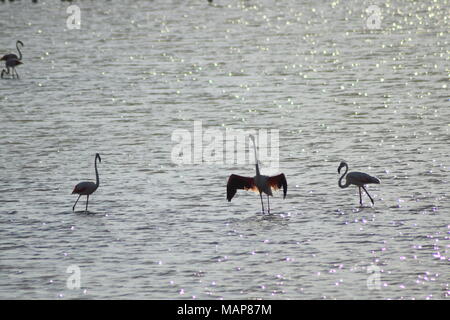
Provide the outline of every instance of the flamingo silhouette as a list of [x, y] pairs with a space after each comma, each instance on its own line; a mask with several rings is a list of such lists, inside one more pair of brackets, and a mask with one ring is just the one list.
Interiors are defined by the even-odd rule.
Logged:
[[267, 195], [268, 205], [268, 213], [270, 214], [269, 196], [273, 196], [272, 189], [275, 190], [283, 188], [283, 200], [286, 196], [287, 192], [287, 183], [285, 175], [282, 173], [278, 175], [274, 176], [269, 176], [261, 175], [260, 173], [256, 151], [256, 146], [254, 136], [250, 134], [250, 139], [252, 140], [255, 154], [256, 176], [252, 177], [245, 177], [233, 174], [229, 177], [227, 185], [227, 199], [229, 203], [236, 193], [238, 189], [250, 190], [258, 192], [261, 199], [262, 211], [264, 215], [264, 206], [262, 197], [262, 193], [265, 193]]
[[24, 63], [21, 62], [22, 58], [22, 54], [20, 50], [19, 45], [24, 46], [22, 42], [19, 39], [16, 43], [16, 47], [19, 54], [19, 56], [13, 53], [4, 55], [0, 59], [0, 61], [5, 61], [6, 71], [4, 68], [2, 71], [0, 77], [3, 78], [5, 73], [6, 74], [10, 75], [10, 69], [12, 69], [12, 78], [14, 78], [15, 74], [18, 79], [20, 77], [19, 76], [15, 68], [17, 66]]
[[[366, 184], [380, 184], [380, 180], [365, 173], [359, 172], [351, 172], [347, 174], [349, 168], [348, 167], [347, 163], [343, 161], [340, 164], [338, 168], [338, 174], [343, 167], [347, 168], [339, 180], [338, 184], [340, 188], [346, 188], [352, 184], [358, 186], [359, 190], [360, 202], [361, 207], [363, 205], [362, 200], [361, 187], [369, 197], [374, 206], [374, 201], [370, 195], [367, 191], [365, 187]], [[343, 186], [342, 180], [346, 175], [346, 182]]]
[[78, 183], [75, 187], [72, 193], [73, 194], [79, 194], [79, 196], [76, 201], [73, 207], [73, 212], [75, 209], [75, 207], [77, 203], [81, 196], [81, 195], [85, 195], [87, 196], [86, 207], [85, 212], [87, 212], [88, 206], [89, 196], [96, 191], [99, 186], [99, 176], [97, 168], [97, 158], [101, 164], [101, 158], [99, 154], [100, 153], [96, 153], [95, 158], [95, 163], [96, 183], [95, 183], [88, 181]]

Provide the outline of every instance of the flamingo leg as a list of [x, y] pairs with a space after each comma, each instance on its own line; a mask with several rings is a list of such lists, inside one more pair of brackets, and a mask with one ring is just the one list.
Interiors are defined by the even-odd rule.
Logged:
[[363, 206], [362, 200], [361, 187], [359, 187], [359, 193], [360, 201], [360, 205]]
[[8, 66], [6, 66], [6, 71], [4, 68], [2, 71], [2, 76], [4, 72], [6, 74], [9, 75], [10, 75], [10, 70]]
[[88, 194], [87, 197], [86, 206], [85, 213], [87, 213], [88, 206], [89, 196]]
[[269, 195], [267, 195], [268, 203], [268, 214], [270, 214], [270, 210], [269, 199]]
[[365, 192], [369, 197], [372, 203], [372, 205], [374, 205], [374, 201], [370, 195], [367, 191], [363, 185], [362, 187]]
[[262, 194], [260, 191], [260, 195], [262, 207], [262, 212], [264, 215], [264, 208], [262, 196]]
[[74, 210], [76, 205], [81, 196], [81, 194], [80, 194], [75, 203], [73, 207], [73, 212]]

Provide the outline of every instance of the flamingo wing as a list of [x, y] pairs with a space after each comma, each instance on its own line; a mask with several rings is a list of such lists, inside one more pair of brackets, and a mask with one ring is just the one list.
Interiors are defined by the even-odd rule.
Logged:
[[84, 189], [77, 186], [74, 187], [76, 188], [73, 188], [72, 194], [77, 193], [79, 194], [80, 193], [84, 191]]
[[240, 189], [256, 191], [257, 189], [253, 178], [249, 177], [245, 177], [233, 174], [229, 177], [227, 185], [227, 199], [229, 202], [233, 198], [236, 193], [237, 189]]
[[75, 186], [72, 192], [72, 194], [80, 194], [86, 191], [86, 188], [83, 186], [79, 184]]
[[85, 195], [93, 193], [96, 189], [96, 185], [92, 182], [88, 181], [90, 182], [81, 182], [76, 185], [72, 193], [73, 194], [78, 194]]
[[268, 179], [268, 183], [271, 188], [275, 190], [277, 190], [281, 188], [282, 186], [283, 190], [283, 200], [286, 196], [287, 192], [287, 181], [285, 176], [282, 172], [281, 174], [274, 176], [269, 177]]
[[351, 173], [347, 174], [347, 179], [350, 179], [351, 182], [356, 185], [375, 184], [379, 184], [380, 180], [368, 174], [361, 172], [349, 172]]
[[12, 59], [17, 59], [18, 61], [18, 56], [14, 54], [7, 54], [5, 55], [1, 58], [0, 59], [2, 61], [6, 61]]

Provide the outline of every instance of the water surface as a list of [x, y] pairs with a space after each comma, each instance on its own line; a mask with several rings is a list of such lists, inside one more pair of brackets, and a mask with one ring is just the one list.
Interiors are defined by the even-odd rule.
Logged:
[[[449, 213], [449, 38], [448, 1], [388, 1], [381, 4], [381, 28], [374, 30], [367, 27], [369, 1], [306, 2], [258, 0], [208, 1], [77, 1], [81, 11], [81, 30], [67, 29], [66, 2], [48, 0], [33, 4], [29, 1], [0, 4], [1, 54], [13, 52], [16, 39], [24, 41], [23, 64], [17, 68], [21, 80], [0, 80], [0, 299], [449, 299], [450, 226]], [[226, 180], [231, 173], [254, 176], [254, 165], [201, 164], [177, 165], [171, 159], [173, 131], [180, 128], [193, 132], [194, 121], [202, 121], [204, 129], [280, 130], [280, 171], [286, 175], [289, 187], [285, 201], [279, 192], [271, 201], [272, 215], [261, 216], [259, 196], [241, 190], [230, 204], [225, 200]], [[347, 160], [351, 170], [362, 171], [378, 177], [382, 183], [368, 188], [376, 203], [374, 207], [365, 196], [365, 206], [360, 209], [357, 188], [339, 189], [337, 168], [341, 160]], [[95, 178], [93, 165], [95, 152], [101, 153], [100, 188], [90, 197], [89, 214], [84, 214], [84, 196], [72, 213], [76, 196], [70, 194], [76, 183]], [[81, 272], [81, 289], [67, 289], [68, 266], [77, 265]], [[373, 291], [367, 283], [372, 265], [379, 271], [380, 286]]]

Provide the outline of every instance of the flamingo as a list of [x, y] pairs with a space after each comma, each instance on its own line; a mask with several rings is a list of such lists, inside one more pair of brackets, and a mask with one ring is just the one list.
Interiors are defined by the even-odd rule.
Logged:
[[[361, 187], [369, 197], [374, 206], [374, 201], [367, 191], [365, 187], [366, 184], [380, 184], [380, 180], [365, 173], [359, 172], [351, 172], [347, 174], [348, 170], [348, 166], [346, 162], [342, 161], [338, 168], [338, 174], [343, 167], [347, 168], [339, 180], [338, 184], [340, 188], [346, 188], [352, 184], [358, 186], [359, 190], [360, 202], [361, 207], [363, 205], [362, 200]], [[346, 175], [346, 182], [343, 186], [342, 180]]]
[[6, 63], [5, 63], [7, 70], [3, 69], [1, 73], [0, 77], [3, 78], [4, 74], [10, 74], [10, 67], [12, 70], [11, 75], [14, 79], [14, 75], [16, 75], [18, 79], [19, 77], [19, 76], [15, 68], [17, 66], [21, 64], [23, 64], [20, 60], [13, 58], [6, 60]]
[[259, 193], [261, 199], [262, 211], [264, 215], [264, 206], [263, 202], [262, 193], [265, 193], [267, 196], [268, 204], [268, 213], [270, 214], [269, 196], [273, 196], [272, 189], [277, 190], [283, 187], [283, 200], [286, 196], [287, 190], [287, 183], [285, 175], [282, 173], [278, 175], [274, 176], [270, 176], [261, 175], [259, 169], [258, 160], [256, 152], [256, 146], [254, 136], [250, 134], [250, 139], [252, 140], [255, 154], [256, 176], [252, 177], [245, 177], [233, 174], [231, 174], [228, 180], [227, 187], [227, 199], [229, 203], [236, 193], [237, 189], [251, 190]]
[[89, 197], [90, 195], [96, 191], [99, 186], [99, 176], [97, 168], [97, 158], [101, 164], [101, 158], [99, 154], [100, 153], [96, 153], [95, 158], [95, 167], [96, 179], [96, 183], [95, 183], [88, 181], [78, 183], [75, 187], [72, 193], [73, 194], [79, 194], [79, 196], [76, 201], [73, 207], [73, 212], [74, 210], [76, 205], [82, 194], [87, 196], [86, 207], [85, 212], [87, 212]]
[[7, 54], [0, 58], [0, 61], [6, 61], [11, 59], [22, 60], [22, 54], [19, 48], [19, 43], [23, 48], [24, 44], [19, 40], [17, 40], [16, 45], [17, 50], [19, 54], [19, 58], [16, 54]]

